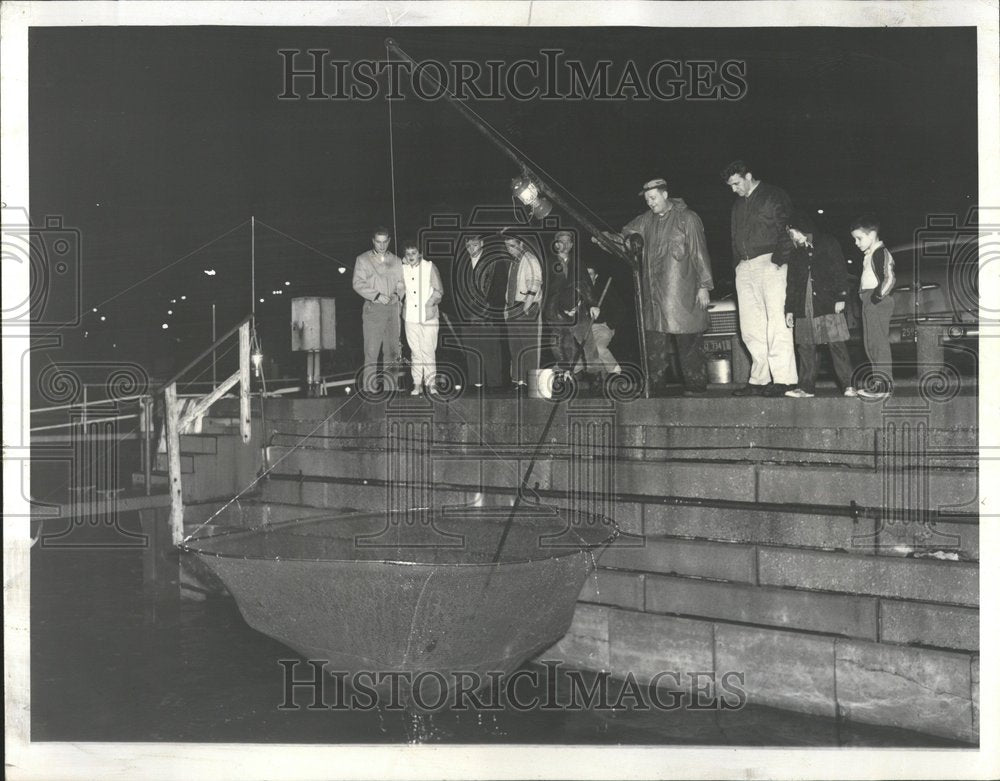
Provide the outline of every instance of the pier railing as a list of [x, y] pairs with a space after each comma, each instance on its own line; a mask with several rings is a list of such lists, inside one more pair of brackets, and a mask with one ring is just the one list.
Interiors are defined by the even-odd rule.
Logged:
[[[250, 380], [252, 314], [248, 316], [224, 334], [164, 383], [161, 390], [164, 396], [165, 428], [168, 463], [168, 481], [171, 504], [170, 520], [173, 544], [178, 545], [182, 542], [184, 512], [180, 450], [180, 436], [191, 429], [195, 421], [206, 413], [212, 405], [237, 386], [240, 403], [239, 426], [241, 438], [244, 444], [250, 442], [251, 434]], [[238, 344], [239, 360], [238, 369], [210, 392], [183, 407], [178, 397], [178, 383], [184, 375], [235, 335]]]

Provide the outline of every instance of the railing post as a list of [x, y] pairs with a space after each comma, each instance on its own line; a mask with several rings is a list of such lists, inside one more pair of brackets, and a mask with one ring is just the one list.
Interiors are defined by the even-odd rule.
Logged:
[[179, 411], [178, 407], [176, 383], [171, 383], [164, 389], [165, 405], [165, 422], [168, 463], [168, 476], [171, 501], [170, 520], [173, 544], [178, 546], [183, 540], [183, 521], [184, 511], [181, 475], [179, 431]]
[[246, 321], [239, 329], [240, 381], [240, 433], [244, 443], [249, 442], [251, 434], [250, 385], [250, 321]]
[[153, 408], [151, 396], [143, 396], [140, 401], [142, 409], [142, 436], [143, 464], [145, 491], [147, 496], [151, 495], [152, 464], [154, 457], [152, 447], [152, 439], [153, 425], [152, 414]]
[[87, 392], [87, 386], [84, 382], [82, 389], [82, 406], [81, 425], [85, 427], [87, 422], [87, 403], [88, 399]]

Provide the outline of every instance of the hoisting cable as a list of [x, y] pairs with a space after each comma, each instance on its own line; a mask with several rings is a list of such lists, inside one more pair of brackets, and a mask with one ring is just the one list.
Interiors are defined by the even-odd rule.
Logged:
[[[400, 253], [399, 238], [397, 232], [396, 197], [396, 192], [394, 166], [394, 147], [393, 132], [392, 109], [392, 101], [388, 91], [386, 101], [388, 105], [389, 152], [391, 187], [393, 230], [393, 244], [397, 253]], [[387, 39], [386, 48], [387, 73], [391, 73], [389, 66], [389, 42]]]

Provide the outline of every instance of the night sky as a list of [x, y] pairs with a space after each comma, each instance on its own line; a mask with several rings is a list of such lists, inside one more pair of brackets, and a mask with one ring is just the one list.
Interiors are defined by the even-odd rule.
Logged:
[[435, 213], [469, 213], [476, 204], [510, 204], [509, 181], [518, 168], [443, 100], [391, 102], [395, 189], [390, 164], [389, 103], [385, 100], [280, 100], [285, 72], [279, 49], [325, 49], [337, 60], [384, 59], [389, 34], [414, 60], [540, 60], [546, 47], [587, 64], [607, 58], [615, 75], [631, 60], [643, 74], [657, 60], [746, 62], [747, 93], [741, 100], [480, 100], [473, 107], [606, 225], [617, 228], [646, 208], [637, 193], [643, 181], [663, 175], [704, 221], [719, 290], [732, 286], [728, 215], [734, 197], [718, 176], [723, 165], [739, 156], [751, 161], [758, 177], [786, 188], [798, 208], [824, 209], [821, 225], [852, 250], [846, 225], [858, 213], [872, 209], [881, 216], [889, 246], [909, 241], [929, 213], [965, 213], [977, 194], [976, 39], [973, 28], [868, 29], [404, 28], [77, 28], [34, 28], [29, 36], [31, 216], [61, 215], [65, 225], [80, 230], [83, 323], [61, 331], [66, 349], [76, 355], [137, 360], [158, 372], [208, 346], [213, 300], [220, 331], [248, 312], [250, 300], [250, 215], [256, 216], [257, 287], [263, 339], [283, 351], [288, 341], [289, 298], [294, 295], [334, 295], [341, 310], [339, 329], [361, 335], [349, 273], [338, 275], [336, 259], [351, 267], [377, 224], [393, 225], [393, 190], [399, 240], [417, 235]]

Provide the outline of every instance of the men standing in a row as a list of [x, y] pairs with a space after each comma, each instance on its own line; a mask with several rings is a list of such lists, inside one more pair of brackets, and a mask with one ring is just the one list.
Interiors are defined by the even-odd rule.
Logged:
[[737, 159], [723, 170], [722, 178], [739, 198], [733, 204], [731, 216], [731, 235], [741, 336], [751, 356], [752, 363], [748, 385], [733, 392], [737, 396], [761, 395], [778, 396], [796, 387], [797, 379], [792, 328], [787, 326], [785, 316], [787, 262], [791, 247], [785, 228], [791, 215], [791, 201], [781, 188], [757, 180], [746, 163]]
[[539, 366], [541, 334], [542, 269], [539, 261], [522, 239], [509, 235], [505, 240], [507, 250], [513, 260], [509, 270], [505, 312], [511, 360], [511, 379], [519, 390], [527, 390], [528, 371]]
[[400, 300], [404, 287], [401, 263], [400, 259], [388, 250], [390, 239], [388, 228], [378, 227], [372, 235], [373, 249], [357, 256], [353, 277], [353, 289], [365, 299], [362, 314], [364, 357], [361, 384], [362, 389], [369, 392], [375, 391], [374, 380], [379, 353], [382, 353], [385, 389], [395, 391], [397, 369], [400, 358]]
[[666, 180], [658, 178], [645, 183], [639, 195], [645, 198], [648, 211], [629, 222], [617, 238], [622, 241], [631, 233], [642, 235], [645, 251], [641, 272], [641, 297], [645, 322], [649, 382], [651, 387], [665, 383], [670, 361], [670, 334], [676, 339], [684, 387], [684, 396], [694, 396], [706, 392], [707, 376], [702, 337], [709, 325], [707, 307], [713, 284], [710, 261], [702, 221], [680, 198], [670, 198]]

